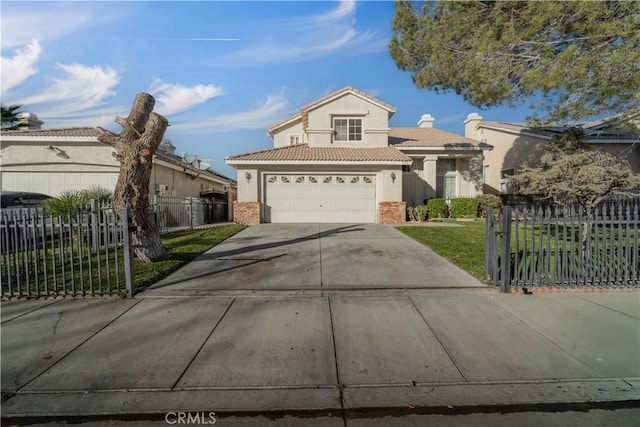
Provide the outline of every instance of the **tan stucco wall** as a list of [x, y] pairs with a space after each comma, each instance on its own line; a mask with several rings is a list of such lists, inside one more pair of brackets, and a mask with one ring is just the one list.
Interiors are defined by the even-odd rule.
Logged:
[[485, 152], [485, 159], [484, 164], [489, 166], [487, 185], [492, 189], [500, 190], [501, 171], [511, 169], [520, 170], [525, 163], [532, 165], [536, 165], [540, 157], [544, 151], [543, 148], [547, 141], [546, 139], [527, 135], [518, 135], [485, 128], [478, 131], [481, 139], [486, 139], [487, 143], [493, 146], [493, 150]]
[[[224, 192], [224, 184], [212, 181], [206, 178], [201, 175], [192, 180], [187, 175], [183, 170], [178, 170], [159, 164], [154, 163], [150, 179], [150, 192], [153, 193], [157, 191], [159, 185], [168, 185], [170, 193], [169, 196], [181, 198], [191, 196], [198, 196], [200, 192], [211, 191]], [[193, 176], [194, 173], [190, 171], [188, 175]]]
[[[43, 193], [52, 196], [59, 196], [62, 192], [70, 190], [78, 190], [94, 186], [109, 188], [115, 187], [119, 171], [119, 162], [112, 156], [113, 148], [104, 144], [96, 142], [68, 142], [64, 141], [16, 142], [3, 140], [1, 144], [0, 177], [2, 191], [23, 191]], [[49, 145], [63, 151], [59, 153], [49, 148]]]
[[[308, 117], [308, 141], [310, 146], [340, 146], [363, 147], [386, 147], [388, 143], [388, 122], [389, 112], [382, 108], [370, 102], [352, 94], [346, 94], [341, 97], [310, 111]], [[341, 142], [333, 142], [333, 117], [361, 117], [363, 121], [363, 141]]]
[[[259, 196], [261, 177], [257, 168], [251, 167], [239, 167], [237, 173], [237, 200], [240, 202], [253, 202], [260, 201]], [[247, 173], [251, 174], [251, 178], [247, 180]]]
[[482, 193], [482, 153], [478, 151], [456, 154], [444, 151], [428, 151], [408, 151], [404, 152], [413, 159], [412, 171], [403, 173], [403, 198], [410, 207], [422, 204], [424, 199], [436, 197], [436, 163], [438, 159], [456, 158], [456, 197], [474, 197]]
[[300, 136], [300, 143], [306, 143], [306, 139], [303, 133], [303, 129], [301, 119], [297, 120], [288, 126], [281, 129], [273, 135], [274, 148], [286, 146], [290, 146], [290, 137], [294, 135]]
[[[528, 135], [483, 127], [480, 123], [479, 127], [466, 126], [466, 136], [480, 140], [484, 140], [495, 147], [490, 151], [485, 151], [484, 165], [488, 167], [488, 179], [485, 185], [484, 192], [499, 192], [501, 188], [501, 171], [512, 169], [518, 172], [525, 163], [533, 166], [537, 165], [540, 158], [544, 152], [544, 146], [549, 139]], [[587, 144], [592, 149], [599, 149], [627, 159], [636, 173], [640, 172], [640, 151], [629, 144], [621, 144], [609, 143], [607, 144]]]

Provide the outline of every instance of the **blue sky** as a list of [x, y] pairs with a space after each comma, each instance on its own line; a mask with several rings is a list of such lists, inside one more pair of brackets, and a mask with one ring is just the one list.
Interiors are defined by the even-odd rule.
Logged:
[[156, 98], [156, 111], [168, 118], [171, 125], [164, 136], [176, 145], [178, 153], [187, 152], [208, 160], [216, 171], [235, 178], [235, 171], [224, 164], [224, 156], [272, 147], [265, 127], [297, 112], [302, 105], [349, 84], [397, 107], [391, 126], [415, 126], [422, 114], [429, 113], [435, 117], [435, 126], [459, 134], [464, 134], [463, 121], [470, 112], [479, 112], [485, 120], [524, 121], [531, 111], [526, 107], [479, 110], [452, 93], [440, 94], [414, 87], [410, 73], [398, 70], [388, 52], [394, 6], [392, 1], [281, 1], [225, 2], [221, 1], [173, 2], [130, 1], [92, 2], [32, 2], [4, 1], [0, 2], [2, 61], [1, 88], [3, 105], [22, 104], [21, 111], [36, 113], [47, 128], [82, 126], [101, 126], [116, 132], [121, 128], [113, 122], [116, 115], [127, 116], [136, 93], [149, 92]]

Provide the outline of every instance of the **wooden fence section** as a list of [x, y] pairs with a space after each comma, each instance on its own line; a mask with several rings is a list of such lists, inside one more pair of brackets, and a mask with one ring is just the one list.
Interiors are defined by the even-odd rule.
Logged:
[[521, 288], [540, 287], [562, 288], [583, 287], [640, 287], [640, 255], [639, 248], [640, 198], [619, 200], [587, 209], [576, 204], [562, 206], [556, 205], [537, 206], [533, 205], [505, 206], [498, 219], [489, 213], [486, 228], [486, 239], [485, 266], [488, 279], [495, 284], [500, 284], [503, 292], [510, 292], [511, 287]]

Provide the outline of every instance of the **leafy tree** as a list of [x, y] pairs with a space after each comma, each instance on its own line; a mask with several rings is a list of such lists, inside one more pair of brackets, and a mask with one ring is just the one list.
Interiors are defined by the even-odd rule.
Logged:
[[393, 25], [394, 35], [390, 43], [390, 54], [400, 69], [413, 72], [413, 81], [419, 87], [439, 92], [453, 90], [471, 104], [481, 108], [502, 105], [516, 106], [536, 96], [543, 101], [532, 105], [546, 114], [545, 122], [559, 122], [640, 109], [640, 1], [566, 1], [457, 1], [425, 2], [420, 11], [411, 2], [403, 0], [396, 3]]
[[538, 167], [525, 166], [520, 173], [507, 179], [509, 184], [518, 186], [520, 194], [537, 196], [559, 202], [570, 200], [575, 201], [586, 207], [594, 206], [610, 195], [626, 195], [630, 189], [640, 189], [640, 175], [633, 173], [629, 164], [626, 160], [612, 154], [596, 150], [588, 150], [584, 144], [584, 130], [578, 126], [567, 130], [564, 134], [554, 137], [545, 147], [545, 152], [542, 156]]
[[1, 112], [1, 125], [2, 129], [9, 130], [15, 130], [19, 128], [18, 121], [18, 112], [17, 110], [21, 108], [21, 105], [12, 105], [8, 107], [0, 106]]

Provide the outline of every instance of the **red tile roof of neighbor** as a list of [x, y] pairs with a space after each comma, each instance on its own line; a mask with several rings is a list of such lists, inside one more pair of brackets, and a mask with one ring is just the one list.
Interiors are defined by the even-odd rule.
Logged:
[[258, 151], [231, 156], [226, 159], [232, 163], [238, 161], [272, 162], [275, 161], [298, 162], [312, 161], [331, 162], [351, 161], [360, 162], [385, 162], [407, 164], [411, 164], [411, 159], [393, 147], [363, 148], [331, 147], [311, 147], [307, 144], [296, 145]]
[[447, 145], [457, 145], [462, 144], [475, 146], [479, 145], [479, 141], [459, 135], [434, 128], [391, 128], [389, 138], [389, 144], [397, 148], [410, 147], [447, 147]]

